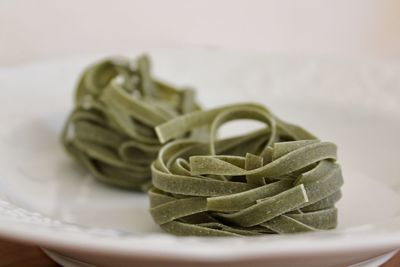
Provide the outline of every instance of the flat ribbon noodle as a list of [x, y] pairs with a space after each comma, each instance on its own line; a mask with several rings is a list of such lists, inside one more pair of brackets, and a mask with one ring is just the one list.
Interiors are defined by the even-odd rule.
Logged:
[[[107, 59], [88, 67], [82, 75], [76, 89], [75, 105], [65, 125], [61, 139], [68, 153], [89, 170], [91, 174], [99, 180], [108, 184], [128, 189], [146, 191], [150, 185], [151, 176], [150, 167], [162, 145], [159, 141], [154, 130], [154, 126], [164, 123], [173, 118], [199, 109], [192, 89], [178, 89], [154, 79], [150, 73], [150, 63], [148, 57], [144, 55], [136, 59], [136, 65], [124, 58], [116, 59]], [[191, 135], [202, 136], [201, 130], [191, 131]]]
[[[336, 162], [337, 156], [337, 148], [333, 143], [320, 141], [312, 134], [300, 127], [283, 121], [259, 104], [245, 103], [225, 106], [205, 111], [195, 111], [167, 121], [156, 127], [156, 133], [161, 143], [176, 139], [164, 146], [151, 166], [153, 186], [149, 191], [150, 201], [150, 211], [156, 223], [167, 232], [177, 235], [220, 236], [239, 236], [269, 234], [278, 234], [325, 230], [335, 228], [337, 224], [337, 210], [334, 205], [341, 197], [340, 189], [343, 183], [343, 179], [340, 167]], [[250, 119], [265, 123], [265, 127], [247, 134], [221, 139], [216, 138], [218, 129], [226, 123], [238, 119]], [[178, 139], [189, 132], [201, 128], [208, 128], [208, 140]]]

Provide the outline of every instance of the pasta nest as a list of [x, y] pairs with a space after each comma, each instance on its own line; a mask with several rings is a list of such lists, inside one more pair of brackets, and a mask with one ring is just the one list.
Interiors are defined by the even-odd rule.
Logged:
[[[149, 191], [151, 210], [151, 214], [155, 222], [168, 232], [176, 235], [233, 236], [288, 233], [323, 230], [335, 228], [337, 224], [337, 210], [334, 204], [340, 199], [343, 180], [340, 166], [336, 163], [337, 151], [335, 144], [318, 140], [313, 134], [298, 126], [285, 122], [274, 115], [265, 107], [257, 104], [245, 103], [203, 111], [197, 111], [171, 120], [156, 127], [156, 132], [161, 142], [166, 142], [195, 129], [204, 128], [208, 129], [208, 138], [202, 141], [191, 139], [178, 139], [165, 145], [161, 150], [156, 160], [151, 166], [153, 186]], [[246, 119], [259, 121], [265, 123], [265, 127], [247, 134], [220, 139], [215, 138], [219, 128], [226, 123], [238, 119]]]
[[90, 66], [83, 72], [76, 89], [75, 105], [65, 125], [62, 135], [62, 143], [71, 156], [88, 169], [94, 177], [105, 183], [124, 188], [145, 191], [150, 185], [151, 176], [150, 165], [156, 157], [161, 145], [154, 130], [154, 126], [161, 124], [173, 118], [199, 109], [193, 89], [184, 89], [180, 90], [153, 78], [150, 73], [150, 63], [147, 56], [140, 56], [135, 63], [123, 58], [106, 59]]

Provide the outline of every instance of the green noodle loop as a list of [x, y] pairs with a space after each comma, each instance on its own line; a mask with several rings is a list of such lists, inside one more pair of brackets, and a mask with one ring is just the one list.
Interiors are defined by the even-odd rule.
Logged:
[[[205, 111], [195, 111], [167, 121], [157, 126], [154, 130], [162, 143], [175, 139], [162, 147], [157, 158], [151, 166], [153, 187], [149, 190], [151, 215], [156, 223], [167, 232], [177, 235], [222, 236], [235, 236], [269, 234], [278, 234], [325, 230], [335, 228], [337, 224], [337, 210], [334, 205], [341, 197], [342, 175], [340, 167], [336, 162], [337, 156], [337, 148], [333, 143], [320, 141], [312, 134], [300, 127], [283, 121], [259, 104], [246, 103], [225, 106]], [[217, 138], [218, 129], [226, 123], [238, 119], [256, 120], [266, 124], [263, 128], [246, 134], [222, 139]], [[201, 141], [193, 138], [179, 139], [192, 130], [208, 128], [208, 139]]]
[[[154, 126], [164, 123], [176, 117], [199, 109], [193, 90], [187, 89], [180, 90], [154, 79], [150, 73], [150, 63], [147, 56], [140, 56], [135, 64], [125, 59], [108, 59], [95, 64], [87, 68], [82, 75], [76, 89], [75, 106], [66, 123], [62, 135], [62, 142], [68, 152], [90, 171], [92, 175], [101, 181], [119, 187], [137, 190], [145, 190], [149, 187], [151, 177], [150, 166], [162, 146], [155, 133]], [[202, 136], [202, 130], [191, 131], [191, 136]]]

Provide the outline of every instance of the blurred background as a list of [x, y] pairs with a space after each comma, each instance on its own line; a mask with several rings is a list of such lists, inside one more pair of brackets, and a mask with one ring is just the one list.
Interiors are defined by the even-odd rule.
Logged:
[[266, 53], [299, 56], [316, 56], [350, 58], [400, 59], [400, 1], [394, 0], [265, 0], [173, 0], [166, 1], [150, 0], [143, 1], [133, 0], [96, 1], [92, 0], [71, 0], [67, 1], [45, 0], [30, 1], [14, 0], [0, 0], [0, 66], [16, 64], [41, 59], [66, 57], [84, 54], [109, 53], [113, 54], [127, 52], [133, 47], [137, 48], [205, 46], [228, 49], [261, 51]]

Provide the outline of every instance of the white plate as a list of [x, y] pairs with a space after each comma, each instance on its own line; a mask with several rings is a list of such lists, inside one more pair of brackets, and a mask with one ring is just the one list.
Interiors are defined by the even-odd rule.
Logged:
[[66, 156], [58, 141], [60, 129], [72, 104], [73, 89], [79, 72], [96, 57], [90, 57], [35, 63], [0, 70], [0, 235], [38, 244], [47, 249], [94, 264], [105, 266], [143, 266], [150, 263], [161, 266], [183, 266], [189, 264], [221, 266], [257, 265], [262, 266], [291, 266], [295, 261], [298, 266], [342, 266], [376, 256], [400, 247], [400, 166], [398, 157], [400, 146], [400, 65], [392, 63], [348, 62], [267, 56], [206, 49], [151, 50], [157, 76], [180, 85], [193, 85], [198, 89], [201, 101], [208, 107], [235, 101], [258, 101], [267, 105], [284, 119], [304, 125], [323, 139], [336, 142], [339, 147], [339, 160], [343, 167], [345, 182], [343, 189], [344, 196], [339, 205], [339, 226], [336, 230], [318, 233], [248, 238], [182, 238], [165, 234], [153, 223], [147, 210], [148, 202], [145, 195], [111, 188], [97, 182]]

